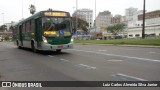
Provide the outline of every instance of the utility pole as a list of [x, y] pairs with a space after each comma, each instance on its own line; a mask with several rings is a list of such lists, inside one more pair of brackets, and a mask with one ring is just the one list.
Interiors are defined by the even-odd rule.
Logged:
[[143, 22], [142, 35], [142, 39], [145, 39], [145, 0], [144, 0], [143, 13]]
[[76, 0], [76, 36], [77, 38], [77, 34], [78, 28], [77, 30], [78, 22], [78, 17], [77, 19], [78, 15], [77, 16], [78, 12], [77, 14], [78, 6], [78, 0]]
[[155, 19], [157, 18], [154, 18], [154, 33], [156, 38], [155, 26], [156, 28], [156, 20]]
[[77, 14], [78, 4], [78, 0], [76, 0], [76, 36], [77, 34], [77, 30], [78, 20], [77, 18], [78, 14], [77, 16], [78, 12]]
[[22, 1], [22, 20], [23, 18], [23, 0]]

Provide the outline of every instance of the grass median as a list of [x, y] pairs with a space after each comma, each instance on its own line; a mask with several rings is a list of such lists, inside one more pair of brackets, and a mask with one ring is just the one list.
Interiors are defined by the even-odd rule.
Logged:
[[160, 46], [160, 38], [158, 39], [123, 39], [109, 40], [75, 40], [74, 43], [83, 44], [107, 44], [122, 45], [147, 45]]

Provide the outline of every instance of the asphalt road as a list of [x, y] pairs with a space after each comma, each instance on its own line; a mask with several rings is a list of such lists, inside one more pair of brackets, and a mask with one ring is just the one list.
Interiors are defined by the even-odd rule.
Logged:
[[[160, 48], [153, 48], [131, 47], [114, 46], [96, 45], [74, 45], [74, 49], [67, 50], [63, 50], [61, 54], [57, 54], [54, 52], [34, 53], [27, 49], [23, 50], [21, 49], [17, 49], [15, 45], [11, 42], [0, 42], [0, 80], [5, 81], [3, 80], [10, 81], [47, 81], [160, 81]], [[129, 90], [156, 90], [160, 90], [160, 88], [132, 87], [125, 88], [123, 87], [111, 87], [107, 88], [107, 87], [102, 88], [96, 87], [95, 88], [91, 87], [82, 87], [76, 88], [78, 87], [65, 88], [57, 87], [55, 88], [0, 88], [0, 90]]]

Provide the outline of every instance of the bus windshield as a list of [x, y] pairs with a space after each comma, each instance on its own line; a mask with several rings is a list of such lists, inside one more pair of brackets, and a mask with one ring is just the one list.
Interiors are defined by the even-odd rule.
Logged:
[[66, 34], [71, 35], [70, 33], [71, 31], [71, 27], [70, 23], [71, 19], [69, 18], [63, 18], [49, 17], [44, 17], [42, 20], [43, 29], [45, 37], [46, 36], [55, 36], [56, 34], [56, 36], [60, 33], [58, 32], [62, 32], [62, 34], [68, 33]]

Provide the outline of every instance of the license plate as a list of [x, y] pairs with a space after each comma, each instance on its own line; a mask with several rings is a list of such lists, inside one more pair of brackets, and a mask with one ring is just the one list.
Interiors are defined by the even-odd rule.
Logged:
[[61, 45], [59, 45], [56, 47], [62, 49], [64, 47]]

